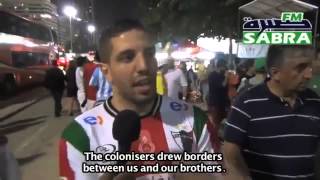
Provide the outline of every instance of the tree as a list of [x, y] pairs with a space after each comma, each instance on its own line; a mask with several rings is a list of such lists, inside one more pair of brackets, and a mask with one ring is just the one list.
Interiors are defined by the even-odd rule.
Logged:
[[174, 38], [178, 41], [182, 39], [196, 39], [200, 34], [204, 33], [205, 36], [229, 37], [234, 38], [237, 33], [238, 28], [238, 7], [252, 0], [178, 0], [139, 0], [139, 6], [142, 18], [145, 24], [151, 28], [156, 33], [159, 40], [167, 41]]

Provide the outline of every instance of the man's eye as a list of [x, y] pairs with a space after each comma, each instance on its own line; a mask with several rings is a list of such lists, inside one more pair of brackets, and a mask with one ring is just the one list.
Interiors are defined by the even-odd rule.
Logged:
[[126, 62], [131, 62], [135, 57], [135, 53], [133, 52], [128, 52], [124, 54], [120, 57], [120, 59], [121, 61]]
[[299, 64], [296, 68], [297, 71], [300, 72], [304, 71], [308, 66], [308, 64], [301, 64], [300, 66]]

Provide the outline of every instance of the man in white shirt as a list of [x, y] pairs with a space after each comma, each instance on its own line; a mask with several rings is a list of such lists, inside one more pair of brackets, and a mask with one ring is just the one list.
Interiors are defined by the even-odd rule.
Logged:
[[186, 78], [181, 69], [177, 68], [175, 68], [174, 61], [173, 59], [169, 59], [168, 62], [168, 71], [165, 75], [165, 77], [167, 84], [167, 88], [168, 96], [174, 99], [179, 99], [179, 92], [183, 91], [182, 92], [183, 96], [182, 99], [185, 100], [186, 100], [187, 94], [187, 88], [188, 84]]
[[84, 87], [83, 72], [83, 66], [87, 61], [86, 57], [79, 57], [75, 60], [77, 61], [77, 66], [78, 66], [76, 70], [76, 84], [78, 89], [77, 94], [77, 98], [80, 105], [81, 111], [82, 113], [86, 111], [86, 96]]

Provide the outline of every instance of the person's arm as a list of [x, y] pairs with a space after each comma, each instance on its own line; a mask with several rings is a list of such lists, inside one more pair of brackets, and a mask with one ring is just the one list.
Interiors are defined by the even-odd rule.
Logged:
[[241, 150], [239, 146], [233, 143], [227, 142], [225, 142], [223, 146], [223, 150], [225, 165], [228, 171], [227, 176], [226, 174], [225, 180], [250, 180], [250, 174], [247, 166], [241, 153]]
[[243, 146], [247, 143], [248, 133], [247, 135], [249, 121], [252, 118], [249, 112], [250, 107], [244, 102], [246, 98], [242, 95], [236, 99], [235, 103], [231, 106], [231, 110], [228, 118], [226, 124], [225, 122], [224, 137], [225, 141], [223, 147], [223, 152], [225, 164], [227, 169], [227, 173], [226, 178], [228, 180], [250, 180], [250, 174], [247, 166], [241, 153]]
[[59, 145], [59, 175], [61, 180], [96, 180], [103, 174], [93, 173], [83, 173], [82, 168], [82, 163], [86, 162], [83, 152], [89, 151], [90, 149], [89, 141], [85, 131], [81, 125], [77, 121], [73, 121], [64, 131], [60, 140]]
[[21, 180], [21, 174], [19, 166], [17, 161], [10, 150], [9, 149], [7, 142], [8, 141], [6, 137], [0, 135], [0, 162], [1, 166], [0, 171], [0, 179], [7, 180]]
[[100, 69], [98, 66], [94, 71], [89, 82], [89, 85], [95, 87], [97, 89], [99, 89], [99, 73]]
[[79, 92], [80, 91], [81, 93], [85, 93], [84, 87], [83, 76], [83, 72], [82, 68], [78, 67], [76, 71], [76, 84]]
[[[317, 153], [316, 151], [315, 165], [316, 169], [320, 169], [320, 143], [318, 139]], [[316, 171], [316, 179], [320, 179], [320, 172], [318, 171]]]
[[187, 94], [187, 88], [188, 84], [185, 76], [181, 70], [180, 73], [181, 71], [180, 78], [180, 84], [182, 88], [183, 100], [186, 100]]
[[161, 77], [162, 75], [163, 85], [163, 95], [165, 96], [169, 95], [167, 94], [168, 92], [168, 87], [166, 79], [164, 74], [162, 72]]

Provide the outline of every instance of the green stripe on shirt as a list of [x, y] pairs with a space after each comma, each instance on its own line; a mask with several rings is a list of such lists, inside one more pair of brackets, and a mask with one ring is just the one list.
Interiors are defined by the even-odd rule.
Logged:
[[89, 138], [85, 132], [85, 131], [81, 125], [78, 122], [74, 121], [63, 131], [62, 138], [64, 139], [71, 144], [78, 150], [82, 153], [82, 152], [91, 150], [90, 149], [90, 147]]
[[199, 108], [197, 107], [193, 107], [194, 115], [194, 131], [196, 135], [197, 142], [198, 142], [201, 136], [201, 134], [205, 125], [207, 122], [208, 118], [206, 114]]

